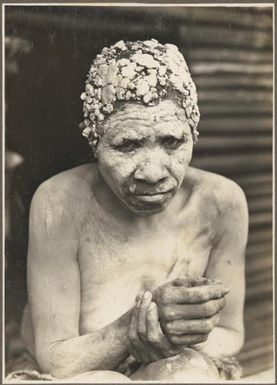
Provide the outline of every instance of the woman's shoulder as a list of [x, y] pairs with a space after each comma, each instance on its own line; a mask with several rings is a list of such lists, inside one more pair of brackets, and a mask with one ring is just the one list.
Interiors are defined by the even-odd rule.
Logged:
[[245, 195], [241, 187], [234, 181], [224, 176], [212, 172], [190, 167], [188, 177], [189, 178], [193, 187], [193, 191], [197, 194], [201, 205], [207, 209], [205, 210], [214, 209], [219, 214], [226, 213], [227, 211], [247, 206]]
[[37, 189], [36, 193], [45, 194], [54, 193], [60, 195], [69, 196], [73, 197], [75, 194], [79, 196], [87, 191], [92, 185], [95, 174], [96, 166], [92, 163], [84, 164], [61, 172], [51, 177], [43, 182]]
[[50, 203], [53, 208], [61, 206], [64, 208], [68, 207], [68, 209], [73, 210], [78, 206], [78, 209], [92, 198], [93, 182], [96, 177], [96, 166], [92, 163], [90, 164], [84, 164], [61, 172], [44, 181], [36, 190], [32, 201], [32, 205], [37, 202], [41, 202], [42, 204], [46, 201]]

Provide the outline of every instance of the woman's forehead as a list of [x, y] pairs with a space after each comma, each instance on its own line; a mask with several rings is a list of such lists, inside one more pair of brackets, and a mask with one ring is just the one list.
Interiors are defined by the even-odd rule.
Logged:
[[121, 108], [110, 116], [109, 117], [104, 124], [104, 127], [107, 128], [117, 125], [119, 123], [121, 124], [128, 120], [129, 121], [136, 121], [138, 122], [143, 121], [148, 122], [150, 126], [154, 120], [155, 123], [159, 121], [163, 122], [179, 120], [185, 123], [187, 120], [184, 110], [177, 105], [174, 101], [169, 100], [165, 100], [160, 102], [153, 106], [148, 106], [137, 103], [130, 103], [126, 102]]
[[126, 103], [123, 108], [110, 116], [104, 124], [104, 130], [105, 136], [111, 138], [116, 136], [133, 137], [144, 137], [152, 134], [159, 135], [167, 135], [171, 133], [173, 134], [180, 135], [185, 132], [190, 132], [190, 128], [187, 121], [184, 111], [177, 105], [173, 101], [165, 100], [154, 106], [147, 106], [131, 103]]

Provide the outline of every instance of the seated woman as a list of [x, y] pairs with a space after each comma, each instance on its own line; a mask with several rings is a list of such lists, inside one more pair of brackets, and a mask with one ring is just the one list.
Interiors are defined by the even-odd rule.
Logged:
[[28, 286], [29, 308], [25, 313], [23, 333], [29, 353], [35, 360], [41, 373], [49, 374], [49, 378], [80, 382], [128, 382], [134, 380], [157, 380], [171, 382], [214, 381], [220, 378], [238, 378], [239, 367], [233, 357], [242, 347], [244, 337], [243, 318], [244, 288], [244, 254], [247, 240], [248, 218], [246, 201], [243, 192], [235, 183], [221, 176], [190, 167], [193, 145], [197, 141], [199, 116], [196, 89], [183, 56], [173, 44], [162, 45], [152, 38], [150, 41], [119, 42], [98, 54], [90, 69], [85, 90], [81, 97], [84, 102], [83, 134], [87, 137], [96, 161], [61, 173], [43, 183], [36, 192], [31, 205], [28, 260]]

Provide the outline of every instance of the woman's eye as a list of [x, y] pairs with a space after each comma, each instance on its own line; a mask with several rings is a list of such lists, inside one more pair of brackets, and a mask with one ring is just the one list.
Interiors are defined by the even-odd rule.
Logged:
[[180, 146], [185, 142], [185, 140], [184, 138], [180, 139], [173, 137], [168, 137], [162, 140], [162, 142], [163, 147], [165, 147], [167, 149], [176, 149]]
[[115, 149], [121, 152], [130, 152], [134, 151], [140, 147], [140, 143], [139, 141], [131, 140], [125, 140], [124, 142], [120, 144], [115, 146]]

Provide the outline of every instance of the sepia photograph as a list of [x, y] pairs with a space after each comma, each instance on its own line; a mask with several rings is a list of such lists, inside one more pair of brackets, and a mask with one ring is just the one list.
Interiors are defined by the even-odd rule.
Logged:
[[34, 3], [7, 3], [2, 5], [3, 99], [2, 146], [4, 203], [2, 219], [3, 232], [3, 311], [2, 383], [108, 383], [147, 382], [188, 384], [193, 383], [275, 383], [274, 246], [274, 3], [69, 3]]

